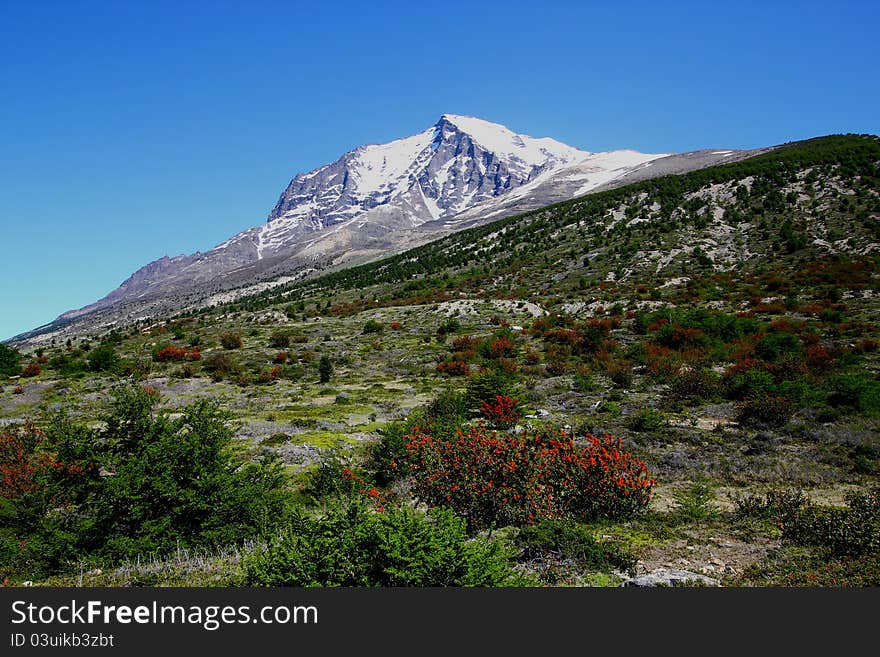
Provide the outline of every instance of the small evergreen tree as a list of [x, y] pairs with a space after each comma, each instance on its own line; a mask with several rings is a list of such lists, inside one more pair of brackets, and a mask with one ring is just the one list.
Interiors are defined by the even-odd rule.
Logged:
[[20, 355], [18, 351], [13, 348], [6, 345], [0, 344], [0, 375], [12, 376], [20, 373]]
[[320, 360], [318, 369], [321, 383], [328, 383], [333, 374], [334, 369], [332, 362], [328, 356], [324, 355]]

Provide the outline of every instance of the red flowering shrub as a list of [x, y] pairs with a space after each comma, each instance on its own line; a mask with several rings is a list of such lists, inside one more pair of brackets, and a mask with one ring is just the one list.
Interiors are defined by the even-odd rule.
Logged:
[[82, 464], [67, 464], [60, 462], [55, 454], [44, 452], [40, 450], [46, 434], [32, 424], [26, 424], [7, 427], [0, 434], [0, 498], [15, 500], [33, 492], [49, 492], [55, 482], [82, 476], [87, 468]]
[[154, 360], [159, 362], [178, 361], [183, 361], [186, 357], [186, 349], [175, 347], [170, 345], [157, 350], [154, 354]]
[[543, 518], [561, 517], [582, 520], [633, 515], [647, 507], [654, 481], [649, 479], [646, 464], [620, 449], [620, 440], [607, 435], [601, 439], [588, 434], [585, 444], [576, 444], [572, 436], [563, 432], [552, 437], [538, 434], [503, 435], [479, 425], [448, 440], [435, 438], [415, 428], [407, 438], [407, 464], [413, 474], [413, 493], [430, 506], [446, 506], [465, 518], [471, 531], [486, 527], [529, 524]]
[[643, 342], [645, 350], [645, 355], [647, 371], [653, 376], [662, 381], [666, 381], [675, 375], [681, 370], [682, 362], [680, 355], [668, 347], [658, 345], [648, 342]]
[[38, 376], [42, 371], [40, 365], [35, 363], [31, 363], [25, 367], [21, 376], [28, 377]]
[[568, 329], [554, 329], [544, 332], [543, 336], [546, 341], [558, 344], [565, 344], [571, 346], [575, 346], [580, 343], [581, 338], [576, 331]]
[[532, 348], [527, 347], [523, 356], [524, 362], [528, 365], [537, 365], [540, 361], [540, 355], [536, 352], [531, 349]]
[[192, 361], [199, 360], [202, 358], [199, 346], [194, 347], [189, 351], [185, 348], [176, 347], [172, 345], [168, 345], [155, 351], [153, 355], [153, 359], [158, 362], [180, 361], [187, 360]]
[[481, 401], [481, 413], [491, 426], [499, 428], [506, 428], [512, 426], [521, 418], [521, 414], [518, 408], [519, 401], [504, 395], [496, 395], [493, 402]]
[[470, 336], [462, 336], [454, 339], [452, 344], [453, 358], [455, 360], [471, 361], [476, 355], [477, 341]]
[[512, 341], [506, 337], [498, 337], [498, 338], [491, 340], [488, 345], [488, 352], [491, 358], [496, 359], [504, 357], [511, 357], [514, 353], [514, 346]]
[[271, 368], [266, 368], [261, 372], [260, 377], [260, 381], [264, 383], [270, 383], [275, 381], [280, 378], [281, 372], [281, 367], [277, 365]]
[[444, 373], [450, 376], [470, 376], [470, 365], [464, 361], [456, 360], [458, 361], [444, 361], [437, 364], [436, 369], [439, 373]]
[[43, 472], [54, 463], [49, 455], [36, 453], [37, 444], [43, 437], [42, 432], [30, 425], [21, 427], [13, 427], [0, 433], [0, 497], [7, 499], [16, 499], [29, 492], [36, 490], [41, 487], [40, 478]]

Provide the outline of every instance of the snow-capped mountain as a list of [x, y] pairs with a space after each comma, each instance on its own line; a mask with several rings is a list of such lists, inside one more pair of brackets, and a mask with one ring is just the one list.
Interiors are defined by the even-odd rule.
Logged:
[[426, 242], [442, 233], [546, 205], [639, 176], [675, 171], [676, 166], [690, 169], [715, 163], [713, 159], [681, 160], [691, 155], [645, 154], [630, 150], [591, 153], [548, 138], [536, 138], [516, 133], [499, 124], [472, 117], [444, 114], [435, 124], [420, 133], [387, 143], [360, 146], [334, 162], [294, 177], [263, 224], [248, 229], [204, 253], [162, 258], [136, 271], [124, 284], [93, 305], [66, 313], [39, 332], [50, 333], [55, 326], [84, 321], [94, 326], [110, 326], [120, 321], [228, 298], [240, 291], [307, 274], [319, 261], [322, 266], [371, 258]]
[[451, 226], [450, 220], [474, 208], [488, 209], [494, 202], [527, 185], [531, 191], [553, 174], [577, 166], [584, 194], [592, 184], [604, 183], [660, 156], [627, 151], [595, 154], [572, 147], [550, 138], [536, 138], [514, 133], [506, 127], [477, 118], [444, 114], [436, 124], [416, 135], [381, 144], [362, 146], [347, 153], [338, 160], [308, 173], [297, 175], [283, 192], [264, 225], [245, 232], [220, 245], [218, 249], [250, 247], [256, 260], [298, 247], [312, 255], [337, 249], [341, 236], [348, 247], [357, 246], [358, 234], [371, 239], [440, 220]]

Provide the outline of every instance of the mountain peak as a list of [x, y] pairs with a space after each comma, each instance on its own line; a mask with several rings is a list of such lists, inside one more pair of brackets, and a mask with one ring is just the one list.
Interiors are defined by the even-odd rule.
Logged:
[[536, 138], [523, 134], [517, 134], [505, 126], [476, 117], [446, 113], [442, 115], [435, 127], [443, 131], [445, 126], [450, 126], [465, 134], [489, 151], [503, 157], [513, 157], [530, 166], [569, 164], [580, 161], [591, 155], [590, 152], [573, 147], [548, 137]]

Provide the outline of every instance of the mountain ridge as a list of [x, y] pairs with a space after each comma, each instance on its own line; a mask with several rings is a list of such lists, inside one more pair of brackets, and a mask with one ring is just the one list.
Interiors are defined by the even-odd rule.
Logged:
[[581, 150], [548, 137], [537, 138], [518, 134], [501, 125], [473, 117], [446, 113], [426, 131], [383, 144], [366, 144], [349, 151], [333, 162], [293, 177], [263, 224], [244, 230], [207, 251], [160, 258], [139, 268], [117, 288], [93, 304], [66, 312], [48, 324], [11, 339], [17, 342], [68, 328], [75, 322], [90, 330], [195, 305], [204, 300], [271, 283], [272, 279], [303, 276], [315, 269], [370, 259], [415, 246], [450, 232], [578, 196], [640, 173], [648, 176], [676, 169], [662, 163], [676, 160], [681, 171], [707, 166], [722, 160], [747, 156], [754, 151], [705, 150], [688, 160], [694, 154], [645, 154], [629, 149], [600, 152]]

